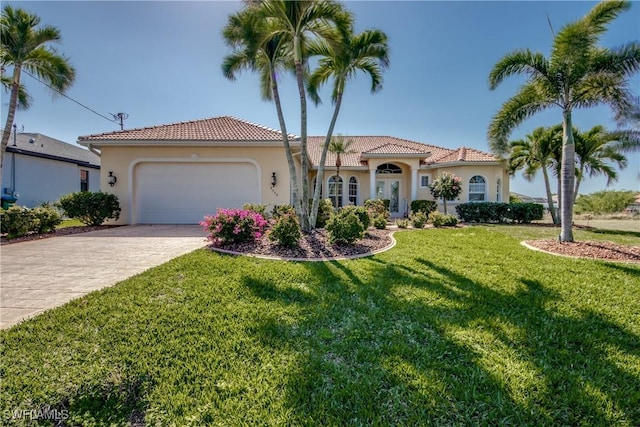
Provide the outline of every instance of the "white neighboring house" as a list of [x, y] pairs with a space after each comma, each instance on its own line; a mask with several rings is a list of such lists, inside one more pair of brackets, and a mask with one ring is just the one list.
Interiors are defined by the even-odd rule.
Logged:
[[13, 134], [8, 144], [2, 159], [3, 164], [2, 175], [2, 199], [4, 200], [14, 195], [17, 199], [16, 204], [21, 206], [32, 207], [38, 206], [44, 203], [57, 201], [62, 196], [73, 192], [84, 191], [100, 191], [100, 158], [89, 150], [37, 133], [17, 133], [14, 144]]

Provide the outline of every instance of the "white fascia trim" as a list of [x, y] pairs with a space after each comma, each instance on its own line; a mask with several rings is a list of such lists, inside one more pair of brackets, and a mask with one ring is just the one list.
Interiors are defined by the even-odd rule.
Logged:
[[[78, 141], [79, 145], [87, 146], [91, 145], [99, 148], [103, 146], [124, 146], [129, 147], [152, 146], [187, 147], [192, 146], [219, 147], [229, 147], [233, 148], [246, 147], [283, 147], [284, 143], [280, 140], [276, 141], [222, 141], [200, 140], [127, 140], [107, 141], [94, 140], [90, 141]], [[297, 146], [300, 142], [290, 141], [290, 145]]]
[[253, 159], [249, 158], [200, 158], [195, 152], [191, 157], [183, 158], [172, 158], [160, 157], [138, 158], [131, 161], [128, 168], [128, 175], [129, 179], [128, 190], [129, 216], [129, 224], [138, 224], [133, 220], [137, 218], [136, 206], [134, 204], [134, 194], [133, 190], [134, 182], [133, 170], [139, 163], [250, 163], [254, 165], [258, 172], [258, 187], [262, 192], [262, 169], [259, 163]]
[[360, 158], [387, 158], [391, 159], [398, 158], [411, 158], [424, 159], [431, 156], [431, 152], [425, 153], [399, 153], [395, 154], [389, 153], [381, 154], [383, 153], [362, 153]]
[[502, 162], [498, 161], [489, 161], [485, 162], [479, 161], [474, 162], [464, 161], [458, 162], [436, 163], [435, 164], [423, 165], [419, 169], [421, 170], [437, 169], [439, 168], [457, 166], [503, 166]]

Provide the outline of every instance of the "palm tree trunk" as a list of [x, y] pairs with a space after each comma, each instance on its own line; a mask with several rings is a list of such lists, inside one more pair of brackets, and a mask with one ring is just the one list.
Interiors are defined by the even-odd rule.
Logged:
[[542, 168], [543, 173], [546, 192], [548, 203], [549, 209], [552, 219], [553, 224], [555, 225], [559, 224], [557, 213], [554, 207], [554, 203], [553, 203], [548, 174], [548, 171], [544, 165]]
[[575, 206], [576, 199], [577, 201], [578, 193], [579, 189], [582, 178], [584, 171], [582, 167], [576, 176], [575, 184], [575, 188], [573, 196], [573, 203]]
[[283, 135], [283, 143], [284, 143], [290, 178], [293, 188], [292, 192], [293, 204], [299, 217], [302, 215], [300, 199], [299, 195], [300, 191], [294, 159], [291, 150], [290, 144], [288, 139], [288, 135], [281, 104], [277, 82], [275, 76], [275, 72], [272, 68], [271, 72], [273, 76], [272, 81], [272, 92], [277, 111], [281, 131]]
[[572, 125], [571, 109], [565, 109], [563, 112], [563, 142], [562, 153], [561, 176], [561, 231], [560, 240], [563, 242], [573, 242], [574, 240], [572, 231], [573, 197], [575, 169], [575, 149]]
[[310, 231], [309, 214], [309, 199], [308, 195], [309, 191], [309, 186], [308, 167], [309, 169], [307, 142], [307, 119], [306, 96], [306, 91], [304, 87], [301, 51], [299, 44], [300, 42], [298, 38], [294, 42], [297, 46], [294, 47], [295, 55], [299, 57], [295, 59], [295, 68], [300, 100], [301, 122], [301, 175], [302, 187], [301, 194], [302, 198], [301, 205], [301, 228], [306, 232]]
[[310, 227], [315, 228], [317, 217], [319, 202], [321, 195], [322, 184], [324, 179], [325, 164], [329, 146], [341, 105], [342, 95], [340, 91], [337, 95], [334, 111], [322, 150], [320, 161], [316, 178], [316, 188], [314, 192], [312, 206], [310, 216]]
[[11, 129], [14, 121], [17, 106], [20, 84], [21, 66], [17, 63], [14, 67], [11, 86], [11, 91], [6, 122], [3, 130], [0, 148], [0, 192], [2, 187], [2, 159], [9, 141], [11, 133]]
[[341, 187], [338, 187], [338, 186], [340, 182], [340, 172], [341, 162], [340, 153], [337, 153], [336, 164], [336, 181], [335, 179], [336, 185], [334, 192], [335, 190], [335, 198], [336, 210], [339, 206], [338, 199], [340, 193]]

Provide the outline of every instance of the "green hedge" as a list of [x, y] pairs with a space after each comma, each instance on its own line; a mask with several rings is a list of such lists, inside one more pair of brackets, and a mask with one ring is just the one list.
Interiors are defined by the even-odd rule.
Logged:
[[55, 230], [56, 226], [62, 222], [61, 216], [55, 208], [49, 205], [41, 206], [31, 209], [24, 207], [14, 205], [5, 210], [0, 208], [0, 230], [3, 234], [6, 233], [8, 238], [14, 238], [26, 235], [30, 233], [44, 233]]
[[410, 206], [412, 213], [422, 212], [427, 215], [436, 210], [437, 208], [437, 203], [432, 200], [413, 200]]
[[488, 223], [502, 223], [506, 222], [529, 223], [534, 220], [539, 220], [543, 219], [544, 209], [543, 205], [534, 203], [520, 203], [475, 202], [456, 205], [456, 211], [461, 220], [465, 222]]
[[108, 219], [118, 220], [121, 210], [118, 199], [114, 194], [99, 192], [75, 192], [62, 197], [57, 203], [67, 217], [77, 219], [86, 225], [100, 225]]

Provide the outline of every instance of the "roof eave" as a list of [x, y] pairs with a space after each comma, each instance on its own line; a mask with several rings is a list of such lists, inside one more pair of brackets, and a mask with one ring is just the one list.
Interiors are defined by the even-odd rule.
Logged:
[[[90, 145], [95, 147], [112, 146], [128, 146], [132, 147], [143, 146], [174, 146], [176, 147], [191, 146], [226, 147], [236, 147], [258, 146], [279, 147], [283, 146], [282, 140], [268, 140], [254, 141], [250, 140], [246, 141], [196, 140], [138, 140], [134, 139], [120, 140], [83, 139], [82, 139], [78, 139], [78, 144], [87, 147]], [[289, 144], [293, 146], [300, 145], [299, 141], [290, 141]]]
[[371, 158], [404, 158], [421, 159], [425, 159], [430, 157], [431, 153], [367, 153], [363, 152], [360, 157], [364, 159]]

